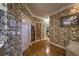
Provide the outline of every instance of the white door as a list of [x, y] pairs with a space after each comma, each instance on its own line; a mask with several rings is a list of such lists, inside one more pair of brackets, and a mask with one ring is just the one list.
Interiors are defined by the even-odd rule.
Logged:
[[22, 24], [22, 52], [26, 50], [30, 44], [31, 42], [31, 27], [30, 23], [24, 22]]

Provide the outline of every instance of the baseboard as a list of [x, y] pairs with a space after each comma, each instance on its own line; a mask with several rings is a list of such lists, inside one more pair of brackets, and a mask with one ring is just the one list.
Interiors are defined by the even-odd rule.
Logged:
[[36, 40], [30, 43], [30, 45], [31, 45], [37, 42], [44, 40], [45, 40], [47, 39], [43, 39], [41, 40]]
[[40, 40], [36, 40], [34, 41], [29, 45], [31, 45], [37, 42], [42, 41]]
[[[66, 47], [59, 45], [50, 41], [49, 42], [49, 43], [58, 47], [64, 49], [66, 49]], [[37, 42], [41, 41], [42, 40], [37, 40], [33, 42], [29, 45], [31, 45]]]
[[58, 47], [64, 49], [66, 49], [66, 47], [59, 45], [50, 41], [49, 42], [49, 43]]
[[[25, 50], [29, 48], [29, 46], [30, 46], [35, 43], [40, 41], [42, 40], [38, 40], [31, 42], [27, 48]], [[22, 56], [23, 54], [23, 53], [26, 51], [22, 51]]]

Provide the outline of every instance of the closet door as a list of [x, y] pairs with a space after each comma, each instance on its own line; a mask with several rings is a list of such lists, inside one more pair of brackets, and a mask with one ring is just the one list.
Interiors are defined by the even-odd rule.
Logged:
[[30, 35], [31, 31], [31, 25], [28, 24], [30, 23], [24, 22], [26, 23], [22, 23], [22, 51], [25, 51], [28, 47], [30, 45], [31, 37], [31, 33]]

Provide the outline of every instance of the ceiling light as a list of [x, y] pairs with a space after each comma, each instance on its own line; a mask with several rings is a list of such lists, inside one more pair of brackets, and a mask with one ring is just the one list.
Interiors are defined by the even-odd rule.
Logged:
[[22, 22], [26, 22], [26, 20], [22, 20]]

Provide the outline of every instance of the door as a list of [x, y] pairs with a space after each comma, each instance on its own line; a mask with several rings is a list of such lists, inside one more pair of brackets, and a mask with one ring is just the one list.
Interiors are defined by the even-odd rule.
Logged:
[[35, 40], [41, 40], [41, 31], [42, 33], [41, 27], [41, 23], [35, 23]]
[[23, 22], [22, 25], [22, 52], [26, 50], [29, 46], [31, 42], [31, 27], [30, 23], [26, 22]]

